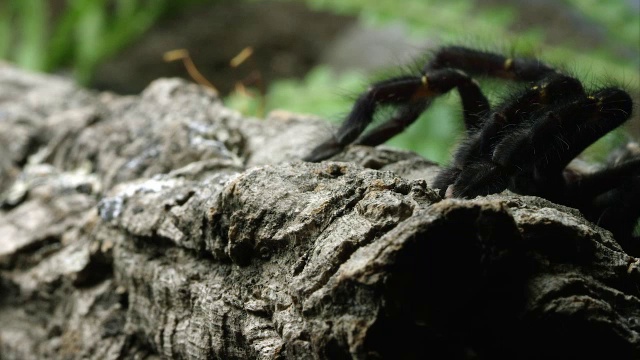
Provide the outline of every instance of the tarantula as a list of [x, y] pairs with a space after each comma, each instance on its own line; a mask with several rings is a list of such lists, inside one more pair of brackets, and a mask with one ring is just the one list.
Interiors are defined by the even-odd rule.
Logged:
[[[304, 160], [314, 162], [326, 159], [336, 154], [349, 144], [379, 145], [402, 131], [422, 114], [436, 97], [456, 88], [460, 95], [467, 137], [457, 149], [450, 165], [442, 169], [432, 186], [440, 191], [440, 196], [467, 198], [495, 193], [508, 189], [516, 193], [543, 197], [551, 201], [578, 209], [590, 220], [610, 230], [628, 252], [640, 255], [640, 239], [633, 237], [633, 231], [640, 214], [640, 151], [632, 146], [621, 152], [603, 169], [587, 173], [568, 164], [591, 144], [626, 121], [632, 112], [633, 102], [626, 91], [613, 87], [600, 88], [588, 95], [581, 82], [536, 59], [507, 57], [497, 54], [456, 46], [440, 48], [418, 76], [402, 76], [374, 83], [356, 101], [351, 111], [334, 136], [317, 146]], [[527, 83], [526, 88], [505, 102], [492, 108], [477, 83], [470, 75], [494, 77]], [[361, 136], [380, 106], [391, 106], [396, 109], [390, 119]]]

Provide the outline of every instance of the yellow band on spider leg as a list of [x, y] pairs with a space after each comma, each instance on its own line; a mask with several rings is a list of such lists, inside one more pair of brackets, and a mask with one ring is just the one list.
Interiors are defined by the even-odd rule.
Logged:
[[513, 66], [513, 59], [511, 58], [507, 58], [504, 63], [503, 65], [503, 69], [506, 70], [511, 70]]

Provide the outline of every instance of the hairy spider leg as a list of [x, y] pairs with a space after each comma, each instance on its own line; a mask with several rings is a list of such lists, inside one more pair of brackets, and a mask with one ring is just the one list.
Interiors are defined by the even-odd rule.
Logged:
[[[436, 52], [433, 58], [424, 68], [422, 72], [431, 81], [432, 73], [436, 70], [448, 69], [460, 71], [467, 79], [469, 74], [486, 76], [518, 81], [539, 81], [554, 74], [561, 77], [566, 82], [572, 83], [564, 88], [578, 87], [582, 91], [582, 86], [577, 80], [558, 73], [551, 67], [536, 59], [522, 58], [510, 58], [500, 55], [457, 46], [442, 47]], [[393, 117], [357, 140], [357, 144], [373, 146], [379, 145], [401, 132], [416, 120], [419, 116], [431, 104], [428, 102], [409, 105], [402, 109]], [[464, 122], [468, 133], [474, 133], [483, 126], [483, 122], [490, 109], [490, 105], [475, 81], [472, 80], [468, 83], [462, 82], [457, 86], [462, 103]], [[522, 99], [528, 104], [535, 104], [534, 100], [529, 101]], [[535, 90], [534, 96], [538, 97], [541, 93]], [[524, 111], [525, 109], [512, 106], [516, 110]], [[488, 133], [499, 129], [485, 129]], [[511, 119], [513, 116], [506, 115], [505, 119]]]
[[612, 232], [616, 240], [629, 255], [640, 256], [640, 237], [634, 235], [634, 230], [640, 217], [640, 164], [640, 153], [635, 153], [622, 151], [622, 156], [611, 159], [606, 168], [590, 173], [585, 173], [579, 169], [575, 169], [571, 166], [565, 169], [566, 187], [566, 197], [568, 205], [577, 208], [584, 214], [585, 218]]
[[[563, 74], [552, 72], [546, 77], [511, 100], [496, 108], [487, 118], [484, 122], [484, 126], [462, 143], [454, 155], [452, 163], [449, 167], [443, 169], [435, 179], [434, 187], [439, 188], [442, 196], [468, 197], [493, 193], [501, 191], [507, 187], [507, 183], [503, 177], [509, 176], [509, 172], [492, 165], [492, 155], [496, 146], [500, 143], [506, 143], [512, 149], [520, 149], [520, 153], [528, 149], [522, 145], [530, 140], [529, 129], [525, 127], [525, 133], [518, 129], [533, 114], [546, 106], [552, 105], [567, 98], [584, 99], [586, 95], [582, 86], [578, 80]], [[504, 153], [521, 160], [524, 156], [516, 152], [505, 151]], [[449, 190], [449, 195], [446, 191], [456, 180], [458, 184]], [[458, 179], [466, 167], [465, 175]], [[513, 159], [508, 159], [507, 163], [514, 163]], [[523, 136], [516, 136], [519, 130]]]
[[640, 202], [640, 166], [636, 163], [636, 175], [627, 177], [623, 183], [615, 188], [595, 197], [592, 203], [580, 209], [585, 215], [585, 217], [598, 225], [611, 231], [615, 238], [627, 253], [640, 257], [640, 237], [634, 237], [633, 233], [640, 215], [640, 208], [638, 205]]
[[[483, 129], [460, 146], [452, 166], [443, 170], [433, 183], [443, 196], [466, 197], [491, 194], [509, 188], [515, 192], [541, 196], [563, 204], [581, 208], [572, 198], [579, 199], [589, 195], [578, 191], [574, 197], [567, 193], [563, 171], [567, 164], [599, 138], [624, 123], [630, 115], [632, 103], [628, 94], [622, 90], [613, 88], [602, 89], [592, 96], [585, 96], [581, 86], [576, 82], [557, 76], [548, 86], [536, 85], [520, 99], [536, 99], [539, 109], [531, 113], [529, 119], [520, 116], [492, 115]], [[492, 137], [485, 129], [490, 129], [496, 135]], [[559, 99], [572, 100], [567, 105]], [[505, 132], [506, 127], [512, 125], [516, 127]], [[536, 92], [542, 95], [536, 98]], [[511, 110], [519, 109], [518, 105]]]
[[584, 198], [585, 194], [577, 194], [573, 197], [567, 192], [566, 181], [563, 175], [563, 171], [571, 161], [595, 141], [622, 124], [629, 118], [633, 102], [627, 93], [619, 89], [607, 88], [597, 92], [592, 96], [575, 98], [568, 103], [560, 103], [547, 108], [531, 118], [509, 136], [505, 136], [495, 147], [491, 160], [502, 167], [513, 170], [514, 175], [511, 179], [510, 189], [514, 192], [540, 196], [567, 205], [577, 207], [572, 198]]
[[420, 100], [416, 100], [411, 103], [404, 105], [397, 109], [391, 118], [378, 126], [359, 137], [353, 144], [371, 146], [376, 146], [385, 142], [403, 131], [410, 125], [431, 105], [432, 99], [424, 99]]
[[[470, 74], [514, 80], [536, 82], [536, 84], [515, 99], [497, 108], [485, 118], [481, 128], [458, 148], [451, 167], [443, 169], [436, 179], [434, 187], [440, 188], [442, 195], [465, 197], [499, 192], [508, 186], [516, 188], [526, 186], [522, 183], [508, 184], [504, 179], [516, 173], [522, 174], [514, 180], [527, 179], [531, 174], [535, 182], [548, 189], [553, 187], [550, 183], [560, 183], [557, 189], [564, 189], [564, 178], [560, 175], [568, 163], [592, 143], [627, 120], [631, 112], [632, 102], [627, 93], [615, 88], [602, 89], [588, 98], [580, 82], [576, 79], [558, 72], [548, 65], [536, 59], [520, 58], [509, 58], [492, 53], [456, 46], [441, 48], [424, 69], [457, 68]], [[541, 115], [542, 119], [526, 119], [542, 109], [550, 109]], [[533, 174], [523, 171], [528, 165]]]
[[400, 107], [393, 118], [364, 136], [358, 143], [373, 146], [380, 144], [398, 133], [415, 120], [428, 106], [433, 98], [449, 91], [457, 87], [462, 97], [475, 99], [467, 102], [475, 108], [466, 108], [464, 113], [475, 114], [489, 110], [489, 105], [476, 82], [461, 71], [450, 69], [444, 69], [431, 72], [420, 77], [408, 76], [394, 78], [373, 84], [370, 88], [357, 99], [351, 111], [337, 132], [336, 136], [319, 145], [303, 160], [308, 161], [320, 161], [336, 154], [349, 144], [354, 142], [371, 122], [377, 108], [382, 105], [391, 105]]
[[[640, 217], [640, 207], [637, 207], [637, 203], [640, 203], [640, 156], [638, 158], [626, 161], [622, 163], [613, 165], [599, 171], [577, 177], [571, 182], [567, 182], [567, 190], [577, 207], [593, 207], [599, 212], [603, 212], [597, 209], [605, 209], [612, 206], [626, 203], [629, 207], [636, 206], [636, 214], [631, 214], [634, 223], [636, 218]], [[620, 197], [626, 194], [626, 198]], [[592, 201], [589, 199], [596, 199]]]
[[498, 141], [502, 140], [502, 136], [520, 124], [532, 114], [547, 106], [556, 104], [567, 99], [581, 99], [587, 96], [580, 82], [576, 79], [560, 73], [550, 73], [549, 75], [529, 88], [513, 100], [507, 102], [495, 109], [489, 117], [480, 131], [477, 135], [477, 148], [472, 149], [474, 152], [484, 156], [491, 154]]
[[[512, 171], [508, 169], [490, 161], [482, 160], [481, 161], [468, 163], [463, 169], [447, 168], [448, 174], [443, 177], [439, 174], [434, 182], [433, 187], [440, 189], [440, 195], [444, 197], [469, 198], [481, 195], [487, 195], [501, 192], [507, 188], [509, 184], [508, 181]], [[450, 183], [444, 183], [447, 177], [456, 172], [459, 174], [453, 179], [448, 179]]]
[[[445, 68], [453, 68], [461, 70], [468, 74], [516, 81], [533, 82], [540, 82], [523, 94], [494, 111], [490, 117], [486, 116], [488, 112], [476, 114], [475, 119], [475, 127], [472, 123], [474, 118], [473, 114], [465, 114], [465, 123], [468, 129], [479, 129], [483, 132], [476, 135], [480, 141], [473, 147], [465, 149], [477, 155], [486, 155], [490, 153], [500, 130], [517, 123], [527, 113], [539, 108], [555, 98], [559, 92], [568, 92], [574, 94], [585, 94], [582, 86], [578, 80], [557, 72], [554, 68], [537, 59], [520, 57], [513, 58], [494, 53], [458, 46], [447, 46], [439, 49], [425, 66], [424, 71]], [[465, 108], [472, 109], [474, 98], [460, 96]], [[451, 170], [443, 172], [443, 178], [452, 176], [456, 171]]]
[[[610, 164], [607, 168], [588, 174], [568, 176], [566, 191], [569, 204], [581, 210], [586, 218], [601, 226], [610, 230], [618, 241], [625, 241], [630, 239], [637, 221], [640, 216], [640, 165], [640, 154], [635, 157], [618, 163]], [[635, 254], [640, 254], [640, 241], [636, 246]]]
[[[534, 166], [533, 180], [539, 183], [544, 183], [548, 178], [562, 174], [568, 164], [588, 147], [602, 137], [627, 121], [631, 114], [633, 104], [629, 94], [618, 88], [604, 88], [583, 100], [573, 102], [552, 110], [555, 115], [548, 115], [543, 120], [536, 122], [532, 129], [531, 137], [537, 150], [536, 159]], [[568, 194], [559, 194], [557, 195], [566, 198]], [[578, 194], [577, 197], [583, 197], [585, 194]]]
[[371, 146], [378, 145], [401, 132], [418, 118], [429, 106], [433, 97], [443, 94], [456, 87], [461, 95], [465, 125], [469, 133], [474, 132], [482, 126], [482, 121], [490, 109], [489, 103], [477, 84], [467, 73], [521, 81], [537, 81], [556, 71], [551, 67], [536, 59], [522, 58], [509, 58], [501, 55], [455, 46], [441, 48], [424, 68], [421, 77], [400, 77], [373, 84], [368, 91], [360, 96], [335, 136], [316, 147], [304, 160], [309, 161], [319, 161], [331, 157], [356, 140], [372, 120], [377, 106], [383, 104], [392, 104], [401, 107], [392, 118], [358, 139], [356, 143]]
[[339, 152], [347, 145], [356, 140], [369, 124], [372, 120], [376, 109], [379, 105], [396, 104], [406, 103], [423, 86], [421, 79], [411, 76], [403, 76], [382, 81], [371, 85], [367, 91], [359, 96], [347, 117], [338, 130], [336, 135], [317, 146], [311, 153], [304, 158], [305, 161], [315, 162], [323, 160], [332, 156]]
[[567, 182], [571, 192], [577, 195], [581, 194], [585, 197], [589, 197], [593, 198], [605, 193], [613, 188], [619, 187], [633, 178], [640, 178], [640, 157], [628, 160], [617, 164], [611, 165], [606, 168], [589, 174], [578, 176], [572, 176], [572, 180]]
[[541, 80], [551, 73], [556, 72], [554, 68], [535, 58], [531, 58], [517, 57], [513, 58], [489, 52], [458, 46], [447, 46], [439, 49], [425, 67], [425, 72], [429, 70], [448, 68], [454, 68], [459, 69], [471, 75], [478, 75], [520, 81], [536, 82]]
[[[586, 95], [582, 86], [578, 80], [559, 73], [553, 73], [513, 99], [496, 108], [484, 123], [483, 127], [464, 144], [454, 158], [454, 164], [461, 167], [470, 161], [474, 161], [480, 158], [490, 158], [497, 144], [504, 140], [505, 136], [509, 135], [508, 139], [513, 139], [514, 131], [533, 114], [545, 107], [552, 106], [561, 101], [568, 99], [584, 99]], [[528, 139], [528, 133], [524, 140]], [[519, 141], [523, 140], [516, 137]]]
[[573, 92], [556, 93], [569, 102], [552, 102], [532, 116], [508, 136], [504, 135], [494, 149], [490, 164], [477, 160], [466, 165], [455, 180], [453, 188], [448, 190], [454, 196], [475, 195], [493, 193], [505, 186], [505, 179], [509, 179], [506, 187], [517, 193], [540, 196], [561, 204], [577, 208], [590, 220], [612, 231], [614, 236], [629, 253], [640, 253], [640, 240], [631, 236], [640, 213], [640, 167], [640, 156], [636, 154], [628, 156], [604, 169], [593, 173], [580, 175], [567, 168], [570, 162], [595, 141], [627, 121], [631, 114], [632, 100], [625, 91], [615, 88], [604, 88], [590, 96], [582, 95], [577, 86]]
[[463, 72], [455, 69], [443, 69], [426, 72], [421, 78], [423, 87], [416, 92], [410, 102], [398, 109], [392, 118], [371, 130], [357, 140], [355, 144], [374, 146], [381, 144], [401, 132], [418, 118], [428, 107], [435, 97], [448, 92], [456, 87], [462, 100], [463, 112], [465, 126], [468, 132], [477, 131], [480, 118], [490, 111], [490, 104], [480, 89], [479, 84]]

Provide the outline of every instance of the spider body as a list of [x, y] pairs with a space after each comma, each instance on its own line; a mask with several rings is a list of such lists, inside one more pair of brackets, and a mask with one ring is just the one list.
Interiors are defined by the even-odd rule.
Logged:
[[[432, 185], [444, 197], [468, 198], [500, 192], [507, 189], [519, 194], [539, 196], [580, 210], [586, 218], [610, 230], [628, 252], [640, 255], [640, 239], [633, 237], [633, 229], [640, 215], [640, 149], [632, 146], [621, 152], [603, 168], [596, 171], [584, 171], [571, 166], [570, 162], [591, 144], [629, 119], [633, 106], [632, 98], [622, 89], [608, 86], [587, 94], [579, 80], [560, 72], [536, 59], [510, 58], [497, 54], [455, 46], [440, 48], [419, 75], [397, 77], [375, 83], [357, 99], [351, 111], [334, 136], [319, 145], [306, 157], [305, 161], [321, 161], [334, 155], [350, 144], [379, 145], [402, 131], [425, 111], [436, 97], [455, 89], [460, 93], [467, 137], [458, 147], [450, 165], [442, 169]], [[492, 109], [473, 76], [487, 76], [526, 83], [526, 89]], [[363, 134], [380, 106], [393, 106], [396, 112], [385, 122]]]

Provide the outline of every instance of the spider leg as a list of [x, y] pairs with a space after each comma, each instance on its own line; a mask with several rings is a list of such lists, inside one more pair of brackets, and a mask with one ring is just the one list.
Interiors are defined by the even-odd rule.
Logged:
[[590, 198], [594, 198], [609, 191], [613, 188], [623, 187], [626, 182], [636, 178], [640, 178], [640, 157], [628, 160], [593, 173], [582, 175], [565, 176], [573, 179], [567, 181], [569, 196], [575, 199], [574, 202], [579, 203], [581, 199]]
[[434, 187], [440, 188], [440, 195], [448, 197], [467, 198], [483, 195], [498, 193], [504, 190], [508, 187], [508, 180], [511, 173], [510, 169], [505, 168], [485, 159], [467, 164], [460, 172], [456, 179], [448, 186], [439, 185], [440, 178], [438, 177], [434, 183]]
[[478, 148], [474, 150], [484, 155], [492, 153], [493, 149], [504, 136], [508, 130], [516, 127], [525, 120], [532, 114], [539, 111], [543, 108], [555, 104], [562, 99], [571, 98], [584, 98], [586, 95], [580, 82], [576, 79], [560, 73], [551, 73], [541, 81], [527, 89], [522, 94], [511, 101], [506, 103], [495, 110], [486, 122], [479, 135]]
[[584, 214], [588, 219], [609, 230], [613, 233], [614, 237], [626, 252], [636, 257], [640, 256], [640, 237], [634, 237], [633, 233], [640, 217], [640, 208], [637, 203], [640, 203], [640, 176], [636, 176], [634, 179], [630, 180], [621, 187], [610, 191], [597, 197], [594, 202], [593, 206], [595, 210], [595, 214]]
[[611, 164], [607, 168], [588, 174], [581, 174], [570, 168], [565, 169], [565, 177], [567, 181], [566, 190], [567, 204], [580, 209], [587, 219], [611, 231], [618, 242], [631, 254], [631, 247], [633, 247], [633, 254], [640, 256], [640, 243], [631, 241], [634, 228], [640, 216], [640, 164], [640, 153], [634, 156], [636, 157]]
[[315, 162], [323, 160], [332, 156], [339, 152], [346, 146], [354, 141], [364, 130], [372, 120], [376, 109], [380, 105], [407, 102], [412, 98], [414, 94], [419, 92], [423, 84], [420, 78], [405, 76], [390, 79], [376, 83], [370, 86], [368, 90], [359, 96], [347, 117], [338, 130], [336, 135], [317, 146], [312, 152], [303, 159], [304, 161]]
[[626, 121], [630, 115], [632, 102], [628, 94], [620, 89], [608, 88], [599, 91], [592, 96], [577, 98], [567, 104], [559, 104], [548, 108], [531, 118], [527, 124], [503, 139], [495, 147], [491, 160], [505, 167], [521, 166], [526, 167], [527, 171], [520, 171], [521, 177], [513, 177], [515, 182], [511, 188], [516, 192], [541, 196], [557, 202], [565, 198], [563, 171], [570, 162], [591, 144]]
[[304, 160], [315, 162], [328, 158], [339, 152], [347, 145], [354, 142], [371, 122], [376, 111], [379, 106], [390, 105], [400, 107], [393, 118], [360, 139], [359, 144], [377, 145], [400, 132], [410, 124], [425, 110], [434, 98], [447, 92], [454, 88], [458, 89], [463, 99], [464, 112], [468, 115], [467, 128], [475, 128], [479, 114], [488, 111], [489, 105], [476, 82], [464, 73], [453, 69], [443, 69], [429, 72], [419, 77], [408, 76], [395, 78], [373, 84], [367, 91], [358, 98], [351, 111], [338, 130], [335, 136], [316, 147]]
[[[459, 197], [469, 197], [499, 192], [505, 189], [508, 185], [504, 177], [515, 171], [507, 171], [507, 169], [520, 169], [522, 163], [533, 162], [531, 147], [532, 134], [540, 133], [525, 122], [544, 107], [552, 105], [568, 96], [572, 98], [585, 98], [584, 89], [578, 80], [552, 71], [547, 77], [496, 109], [489, 115], [480, 129], [458, 147], [451, 166], [442, 170], [434, 182], [434, 187], [441, 189], [441, 195], [447, 195], [446, 190], [453, 185], [448, 195]], [[483, 163], [482, 168], [478, 168], [478, 163]], [[498, 169], [495, 164], [501, 165], [502, 169]], [[474, 173], [482, 170], [482, 174]]]
[[346, 146], [356, 140], [373, 119], [377, 106], [382, 105], [394, 105], [399, 107], [394, 116], [387, 121], [359, 139], [356, 143], [373, 146], [378, 145], [401, 132], [418, 118], [420, 114], [426, 110], [434, 97], [447, 92], [456, 87], [461, 97], [465, 123], [468, 133], [473, 133], [480, 129], [486, 116], [490, 109], [488, 101], [479, 88], [478, 84], [466, 74], [477, 74], [519, 81], [538, 81], [556, 72], [552, 67], [536, 59], [520, 58], [511, 58], [496, 54], [455, 46], [440, 48], [433, 58], [425, 67], [421, 77], [400, 77], [373, 84], [368, 91], [361, 95], [354, 105], [351, 112], [338, 130], [336, 135], [322, 143], [303, 159], [307, 161], [320, 161], [330, 157], [339, 152]]
[[[506, 183], [497, 177], [505, 176], [505, 172], [495, 170], [493, 166], [485, 164], [485, 178], [475, 186], [464, 185], [479, 180], [468, 174], [457, 179], [462, 172], [462, 168], [473, 162], [477, 162], [484, 158], [486, 163], [496, 144], [504, 137], [500, 132], [519, 124], [526, 115], [564, 96], [584, 96], [584, 89], [578, 80], [562, 74], [546, 64], [536, 59], [524, 58], [512, 58], [493, 53], [458, 46], [442, 47], [424, 69], [457, 68], [470, 74], [519, 81], [539, 82], [522, 94], [498, 108], [484, 120], [477, 120], [479, 130], [466, 142], [462, 144], [456, 152], [451, 166], [443, 169], [434, 181], [434, 187], [441, 189], [441, 197], [446, 195], [448, 187], [458, 180], [459, 185], [449, 190], [449, 196], [467, 197], [499, 192], [506, 188]], [[468, 171], [475, 171], [480, 169], [469, 168]]]
[[606, 88], [598, 91], [584, 100], [576, 101], [561, 108], [554, 110], [555, 115], [547, 118], [537, 124], [533, 130], [532, 139], [537, 144], [538, 153], [534, 168], [534, 181], [541, 182], [549, 176], [555, 176], [562, 173], [569, 163], [589, 146], [606, 134], [623, 124], [630, 117], [633, 104], [631, 98], [625, 91], [615, 88]]
[[[536, 59], [520, 58], [510, 58], [500, 55], [457, 46], [439, 48], [433, 59], [423, 68], [423, 73], [427, 75], [435, 70], [442, 69], [458, 69], [468, 74], [481, 75], [519, 81], [537, 81], [549, 77], [557, 76], [563, 84], [565, 89], [578, 89], [582, 92], [582, 86], [577, 80], [558, 73], [551, 67]], [[431, 104], [428, 102], [403, 109], [399, 115], [395, 116], [358, 140], [358, 144], [374, 146], [382, 143], [399, 133], [416, 120], [419, 115]], [[475, 82], [458, 87], [463, 107], [464, 121], [468, 132], [475, 132], [481, 127], [484, 118], [490, 109], [488, 102]], [[542, 97], [542, 92], [535, 90], [503, 111], [507, 120], [513, 118], [510, 113], [516, 111], [525, 111], [521, 104], [536, 104], [544, 101], [536, 98]], [[486, 133], [497, 132], [498, 126], [492, 128], [484, 129]], [[551, 98], [555, 89], [550, 89], [547, 95]]]
[[536, 82], [541, 80], [557, 70], [537, 59], [531, 58], [523, 58], [519, 57], [513, 58], [489, 52], [458, 46], [445, 46], [436, 51], [432, 59], [425, 67], [425, 72], [433, 69], [454, 68], [459, 69], [471, 75], [480, 75], [518, 81]]
[[[427, 71], [422, 79], [428, 83], [432, 88], [436, 89], [438, 95], [449, 91], [456, 86], [462, 102], [464, 123], [468, 133], [476, 132], [480, 126], [482, 118], [489, 112], [490, 108], [488, 101], [475, 81], [462, 72], [454, 69], [445, 69], [434, 71]], [[392, 118], [378, 126], [359, 138], [355, 143], [361, 145], [376, 146], [385, 142], [402, 131], [416, 120], [431, 104], [433, 97], [426, 97], [420, 101], [416, 100], [412, 103], [401, 107]]]
[[611, 231], [626, 251], [640, 255], [640, 243], [631, 236], [640, 214], [640, 155], [629, 150], [605, 169], [594, 173], [582, 174], [568, 167], [569, 163], [589, 146], [603, 136], [624, 123], [630, 116], [633, 106], [631, 98], [625, 91], [615, 88], [603, 88], [589, 96], [568, 97], [569, 103], [556, 102], [536, 113], [518, 129], [502, 139], [494, 148], [492, 161], [507, 169], [520, 168], [508, 175], [510, 179], [509, 189], [518, 193], [541, 196], [555, 202], [577, 208], [590, 220]]
[[431, 104], [431, 99], [421, 101], [417, 101], [411, 104], [403, 106], [395, 112], [392, 118], [376, 127], [358, 138], [354, 143], [358, 145], [376, 146], [385, 142], [397, 134], [401, 132], [415, 121]]

